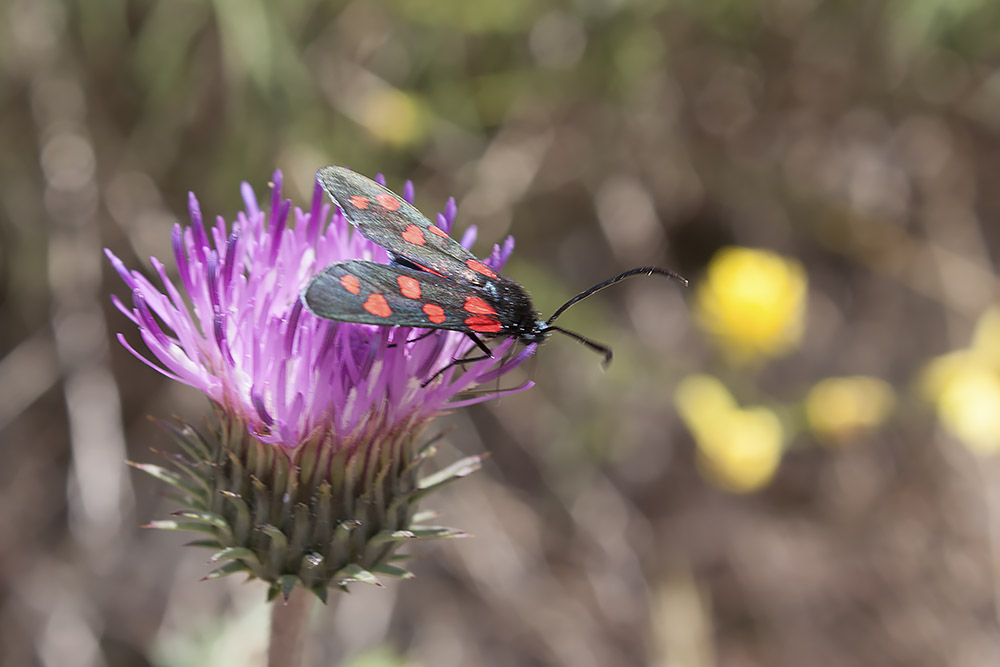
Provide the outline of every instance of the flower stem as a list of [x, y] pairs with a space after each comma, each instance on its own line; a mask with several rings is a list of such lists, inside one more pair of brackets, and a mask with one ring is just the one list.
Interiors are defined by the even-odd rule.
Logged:
[[303, 663], [310, 612], [313, 607], [315, 599], [310, 592], [297, 586], [286, 601], [277, 598], [272, 604], [270, 643], [268, 653], [268, 667], [302, 667]]

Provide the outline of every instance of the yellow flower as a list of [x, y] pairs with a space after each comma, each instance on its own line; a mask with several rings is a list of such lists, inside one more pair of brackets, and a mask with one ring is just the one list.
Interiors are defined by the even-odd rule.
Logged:
[[374, 91], [363, 100], [360, 121], [371, 133], [386, 143], [403, 146], [415, 143], [423, 138], [426, 133], [426, 122], [423, 109], [417, 98], [395, 89], [383, 88]]
[[785, 354], [797, 345], [802, 336], [807, 294], [807, 276], [799, 263], [769, 251], [746, 248], [728, 247], [718, 251], [709, 264], [706, 278], [701, 284], [696, 295], [695, 314], [700, 327], [713, 337], [729, 359], [736, 363], [744, 363]]
[[807, 395], [805, 405], [807, 419], [812, 430], [819, 436], [829, 441], [846, 442], [854, 438], [859, 432], [877, 427], [887, 419], [895, 405], [895, 393], [891, 386], [883, 380], [868, 376], [854, 376], [852, 377], [828, 378], [816, 384]]
[[1000, 369], [1000, 308], [994, 307], [988, 309], [980, 316], [973, 335], [972, 348], [981, 360], [995, 369]]
[[983, 314], [978, 322], [971, 347], [946, 354], [931, 361], [924, 371], [921, 384], [923, 392], [936, 406], [939, 418], [947, 431], [975, 452], [986, 455], [1000, 450], [1000, 309], [990, 308]]
[[939, 416], [946, 429], [977, 453], [986, 454], [1000, 450], [1000, 377], [995, 371], [970, 367], [955, 377], [943, 390], [938, 403]]
[[763, 407], [739, 408], [725, 386], [716, 378], [706, 375], [693, 375], [684, 379], [678, 384], [675, 394], [675, 404], [683, 420], [692, 433], [697, 444], [701, 469], [708, 479], [725, 490], [740, 493], [749, 492], [765, 486], [775, 474], [782, 455], [784, 434], [780, 421], [772, 411]]

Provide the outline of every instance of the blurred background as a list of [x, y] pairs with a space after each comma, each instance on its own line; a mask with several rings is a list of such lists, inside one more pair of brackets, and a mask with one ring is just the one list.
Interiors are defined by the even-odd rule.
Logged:
[[459, 205], [458, 229], [478, 224], [480, 256], [509, 233], [518, 241], [506, 274], [527, 286], [543, 314], [586, 287], [631, 266], [659, 263], [691, 278], [689, 290], [659, 279], [632, 280], [575, 307], [560, 323], [615, 347], [616, 362], [604, 373], [596, 356], [567, 339], [552, 339], [527, 368], [536, 388], [444, 417], [452, 432], [441, 462], [489, 450], [487, 467], [428, 503], [475, 538], [418, 547], [414, 581], [353, 590], [316, 616], [315, 665], [724, 665], [1000, 665], [1000, 468], [991, 453], [1000, 447], [1000, 320], [995, 263], [1000, 246], [1000, 5], [989, 0], [733, 0], [413, 1], [5, 0], [0, 13], [0, 664], [30, 667], [260, 665], [268, 620], [262, 584], [225, 580], [201, 582], [208, 552], [180, 548], [189, 537], [138, 528], [172, 510], [156, 480], [125, 468], [123, 460], [156, 461], [149, 448], [175, 450], [149, 415], [199, 422], [209, 406], [195, 390], [168, 382], [113, 342], [115, 331], [139, 339], [108, 298], [128, 295], [101, 252], [107, 246], [134, 268], [170, 258], [170, 225], [186, 219], [186, 192], [195, 191], [207, 216], [236, 217], [243, 180], [263, 198], [277, 167], [295, 204], [306, 207], [317, 167], [341, 163], [370, 176], [382, 171], [394, 190], [412, 178], [419, 208], [433, 214], [454, 194]]

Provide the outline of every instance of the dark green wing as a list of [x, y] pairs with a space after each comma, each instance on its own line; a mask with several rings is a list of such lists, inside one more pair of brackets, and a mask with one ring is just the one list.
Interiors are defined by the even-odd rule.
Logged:
[[466, 294], [456, 291], [456, 283], [450, 279], [419, 270], [361, 260], [350, 260], [329, 265], [311, 281], [303, 292], [303, 300], [307, 308], [316, 315], [329, 320], [387, 326], [403, 326], [495, 334], [502, 332], [502, 325], [496, 311], [496, 304], [482, 291]]
[[369, 179], [343, 167], [329, 166], [318, 170], [317, 177], [321, 185], [351, 223], [367, 238], [396, 256], [434, 273], [468, 284], [480, 286], [497, 279], [496, 274], [482, 263], [469, 251], [424, 216], [412, 205], [388, 189]]

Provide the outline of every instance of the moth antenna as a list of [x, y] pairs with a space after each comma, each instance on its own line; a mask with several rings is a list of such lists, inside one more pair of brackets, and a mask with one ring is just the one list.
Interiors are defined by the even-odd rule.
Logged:
[[613, 356], [613, 352], [611, 348], [605, 345], [592, 340], [574, 332], [555, 326], [546, 326], [544, 332], [557, 331], [572, 338], [591, 349], [604, 355], [604, 359], [601, 366], [606, 369], [611, 363]]
[[[657, 267], [648, 266], [635, 268], [624, 272], [616, 276], [591, 287], [577, 295], [558, 308], [546, 322], [547, 325], [551, 324], [567, 309], [578, 302], [608, 287], [633, 276], [658, 274], [676, 280], [685, 286], [689, 285], [687, 279], [675, 272]], [[558, 329], [554, 327], [549, 327], [570, 335], [577, 336], [567, 331]], [[605, 351], [611, 352], [605, 346], [598, 346]], [[590, 345], [590, 343], [578, 337], [581, 342]], [[607, 358], [609, 363], [610, 359], [610, 353]]]

